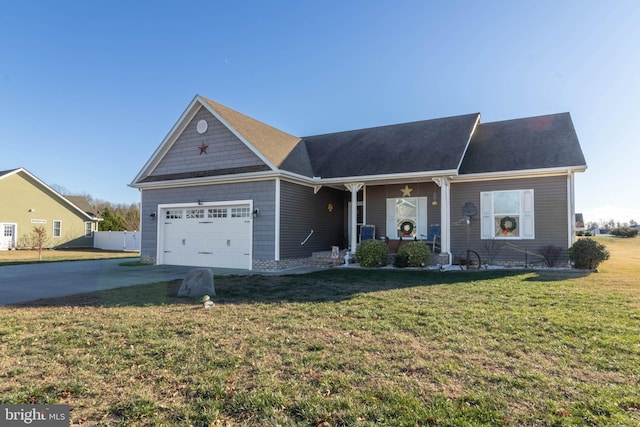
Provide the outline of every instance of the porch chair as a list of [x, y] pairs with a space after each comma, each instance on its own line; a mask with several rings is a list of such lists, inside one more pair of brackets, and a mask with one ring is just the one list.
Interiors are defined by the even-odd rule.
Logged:
[[360, 237], [359, 241], [362, 242], [366, 240], [376, 239], [375, 238], [375, 225], [362, 225], [360, 229]]
[[[424, 239], [425, 243], [430, 246], [432, 253], [439, 252], [441, 247], [440, 243], [441, 235], [441, 228], [440, 224], [431, 224], [427, 235]], [[420, 235], [423, 237], [425, 235]]]

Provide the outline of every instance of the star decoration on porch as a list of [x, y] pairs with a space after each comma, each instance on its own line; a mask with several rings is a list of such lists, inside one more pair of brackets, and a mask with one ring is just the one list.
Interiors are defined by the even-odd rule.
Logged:
[[207, 151], [208, 145], [205, 145], [203, 141], [200, 147], [198, 147], [200, 150], [200, 155], [205, 154], [207, 154]]
[[413, 190], [413, 189], [408, 187], [406, 184], [404, 188], [400, 190], [402, 193], [404, 198], [405, 197], [411, 197], [411, 193]]

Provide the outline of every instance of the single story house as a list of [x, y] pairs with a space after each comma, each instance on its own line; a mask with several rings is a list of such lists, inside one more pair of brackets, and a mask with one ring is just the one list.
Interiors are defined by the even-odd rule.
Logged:
[[564, 257], [575, 236], [574, 174], [587, 168], [569, 112], [482, 124], [479, 113], [304, 137], [293, 136], [197, 94], [129, 186], [141, 190], [141, 255], [154, 263], [251, 269], [282, 269], [305, 262], [316, 252], [331, 251], [332, 247], [356, 250], [363, 228], [369, 237], [386, 239], [392, 252], [402, 240], [421, 240], [436, 231], [439, 236], [437, 261], [447, 265], [471, 248], [481, 255], [498, 244], [509, 243], [491, 257], [495, 263], [520, 263], [527, 254], [549, 245], [562, 248]]
[[96, 215], [86, 212], [47, 185], [24, 168], [18, 168], [10, 170], [0, 171], [0, 250], [31, 248], [34, 227], [43, 226], [47, 233], [46, 247], [66, 248], [71, 247], [93, 247], [93, 233], [97, 230], [99, 219]]

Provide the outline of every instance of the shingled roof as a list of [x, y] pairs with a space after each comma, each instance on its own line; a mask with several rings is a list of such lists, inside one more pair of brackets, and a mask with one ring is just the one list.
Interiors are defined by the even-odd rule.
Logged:
[[532, 170], [567, 167], [586, 167], [586, 163], [569, 113], [548, 115], [480, 124], [475, 131], [459, 172], [465, 174]]
[[357, 130], [306, 137], [302, 139], [305, 146], [314, 176], [325, 178], [398, 174], [402, 173], [456, 171], [461, 161], [474, 128], [479, 119], [479, 113]]
[[276, 167], [280, 167], [283, 162], [300, 141], [300, 138], [289, 134], [273, 127], [206, 98], [201, 96], [201, 99], [239, 133], [243, 136], [244, 139], [252, 145]]
[[[181, 118], [135, 179], [131, 185], [187, 179], [215, 179], [220, 176], [269, 172], [294, 174], [311, 179], [316, 183], [321, 180], [361, 179], [375, 181], [381, 177], [386, 180], [410, 175], [427, 177], [467, 175], [504, 172], [520, 174], [527, 171], [572, 168], [585, 169], [586, 165], [569, 113], [565, 113], [481, 124], [479, 113], [316, 135], [301, 138], [287, 133], [197, 94]], [[265, 164], [242, 170], [235, 168], [178, 173], [170, 175], [150, 175], [153, 169], [200, 106], [204, 106], [245, 143]]]
[[11, 173], [20, 169], [21, 168], [14, 168], [16, 169], [11, 169], [3, 171], [0, 171], [0, 178]]

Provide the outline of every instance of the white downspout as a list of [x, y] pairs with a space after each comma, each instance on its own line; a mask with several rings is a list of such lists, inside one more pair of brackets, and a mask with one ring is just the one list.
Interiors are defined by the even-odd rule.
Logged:
[[275, 261], [280, 261], [280, 227], [281, 205], [281, 182], [279, 178], [276, 178], [275, 183], [275, 223], [274, 256]]
[[575, 185], [574, 175], [570, 170], [567, 176], [567, 198], [568, 220], [568, 248], [574, 243], [575, 239]]

